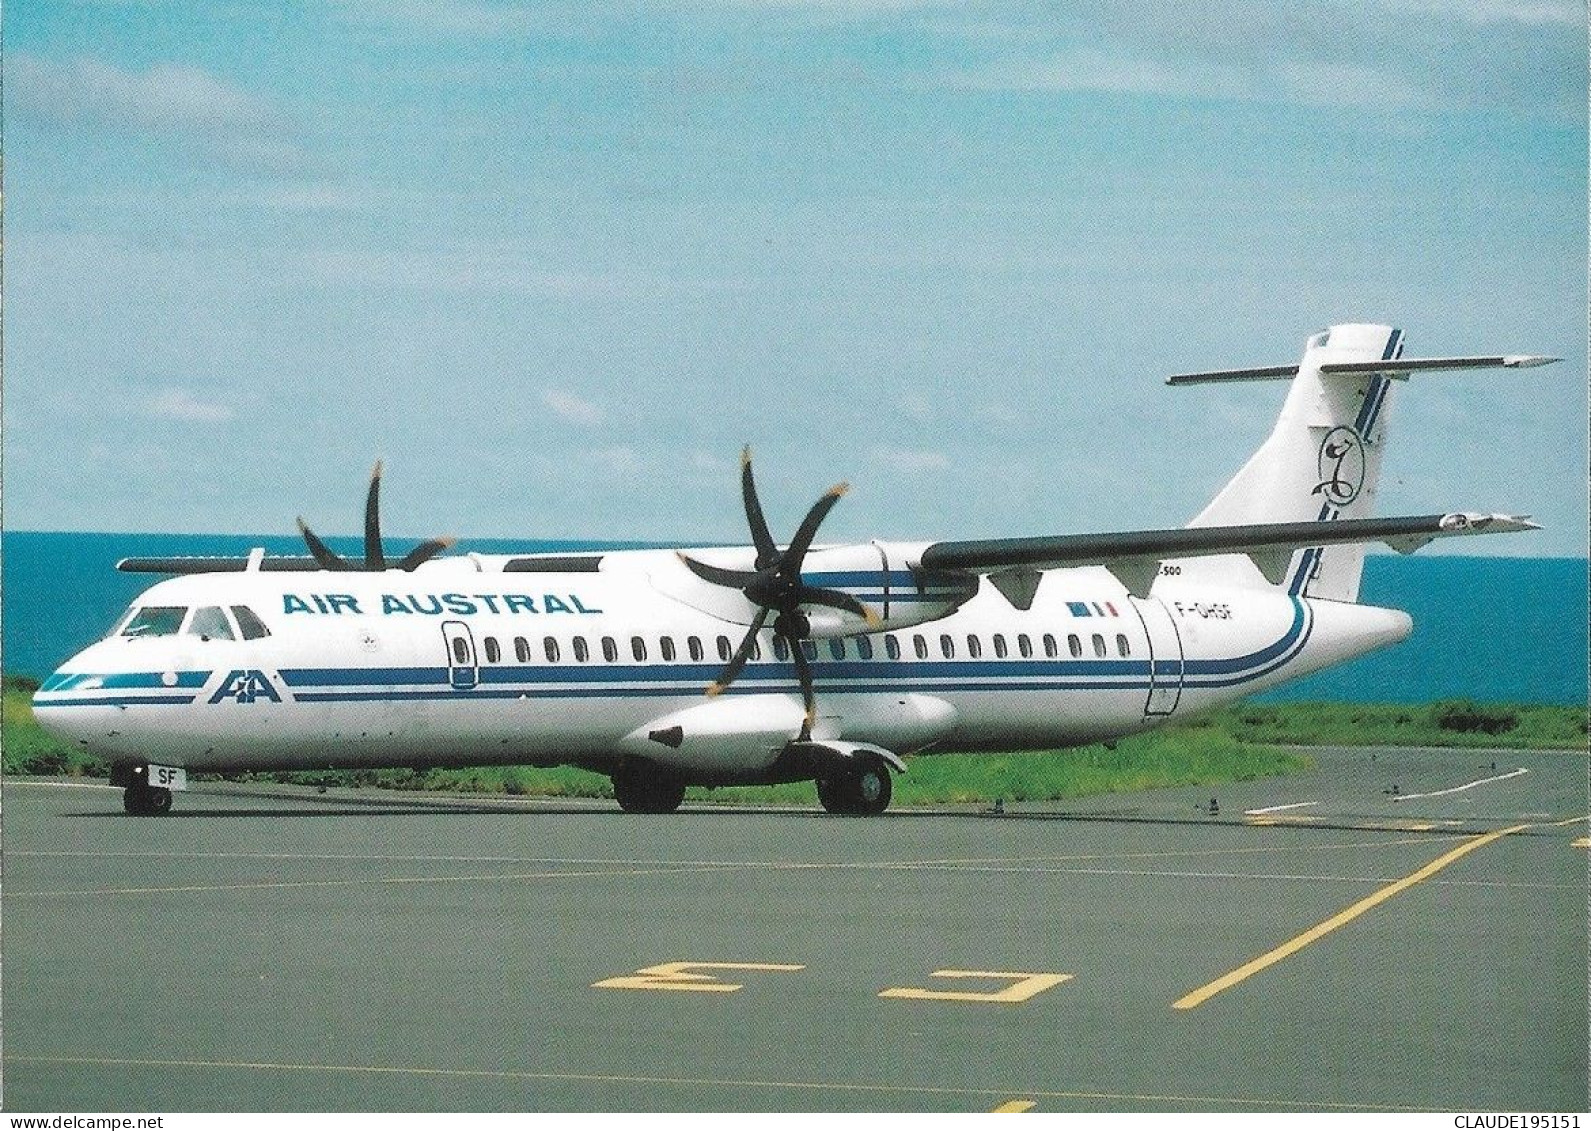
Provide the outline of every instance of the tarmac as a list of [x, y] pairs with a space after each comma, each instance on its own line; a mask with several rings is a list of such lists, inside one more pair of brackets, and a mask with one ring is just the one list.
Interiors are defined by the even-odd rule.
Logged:
[[624, 815], [612, 803], [455, 798], [371, 791], [201, 784], [163, 818], [125, 817], [116, 790], [83, 780], [4, 782], [4, 1104], [9, 1111], [498, 1110], [1587, 1111], [1587, 755], [1567, 752], [1315, 749], [1316, 769], [1284, 778], [1056, 803], [834, 817], [812, 808], [762, 809], [691, 805], [673, 816]]

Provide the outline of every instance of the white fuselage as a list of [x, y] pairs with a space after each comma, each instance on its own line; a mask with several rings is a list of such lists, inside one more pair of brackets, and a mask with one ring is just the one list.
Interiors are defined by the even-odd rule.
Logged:
[[[803, 706], [791, 660], [778, 658], [771, 629], [760, 634], [760, 651], [725, 695], [703, 696], [744, 633], [750, 610], [708, 611], [677, 596], [678, 563], [668, 550], [604, 553], [600, 568], [576, 572], [501, 572], [501, 563], [472, 556], [430, 562], [413, 572], [233, 572], [180, 577], [152, 586], [133, 607], [182, 609], [182, 626], [158, 635], [112, 635], [70, 659], [33, 700], [40, 723], [108, 760], [215, 770], [469, 764], [577, 764], [608, 771], [627, 755], [648, 759], [687, 779], [708, 784], [774, 779], [779, 753], [799, 729]], [[1011, 750], [1076, 745], [1127, 734], [1244, 696], [1404, 639], [1411, 623], [1402, 612], [1292, 596], [1281, 590], [1197, 585], [1179, 579], [1172, 564], [1146, 599], [1135, 599], [1103, 568], [1048, 571], [1029, 609], [1018, 609], [985, 579], [976, 593], [928, 622], [808, 641], [819, 712], [814, 737], [873, 744], [902, 754], [926, 749]], [[199, 609], [252, 609], [270, 634], [246, 640], [234, 613], [228, 639], [193, 631]], [[655, 734], [680, 721], [689, 740], [670, 745]]]

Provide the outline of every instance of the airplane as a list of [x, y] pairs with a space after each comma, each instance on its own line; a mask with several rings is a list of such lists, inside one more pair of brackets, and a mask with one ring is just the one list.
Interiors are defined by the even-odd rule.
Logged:
[[812, 506], [787, 544], [775, 541], [758, 498], [749, 448], [743, 453], [740, 484], [750, 546], [444, 557], [452, 539], [429, 539], [395, 562], [386, 557], [380, 530], [378, 461], [367, 493], [363, 560], [339, 556], [299, 518], [308, 557], [125, 559], [120, 571], [171, 575], [136, 598], [105, 638], [68, 659], [37, 691], [32, 706], [41, 725], [109, 762], [130, 815], [166, 814], [191, 772], [481, 765], [578, 765], [610, 776], [619, 807], [638, 814], [676, 811], [688, 786], [814, 781], [823, 809], [848, 816], [883, 813], [905, 756], [940, 749], [999, 751], [1081, 746], [1161, 726], [1404, 640], [1413, 626], [1407, 613], [1357, 603], [1366, 543], [1410, 553], [1434, 539], [1537, 529], [1528, 517], [1458, 511], [1406, 517], [1372, 517], [1393, 385], [1419, 373], [1542, 365], [1559, 359], [1529, 355], [1403, 358], [1403, 332], [1387, 325], [1341, 324], [1312, 335], [1298, 364], [1173, 375], [1167, 384], [1289, 380], [1282, 410], [1265, 442], [1187, 527], [1007, 539], [817, 544], [816, 534], [847, 486], [835, 485]]

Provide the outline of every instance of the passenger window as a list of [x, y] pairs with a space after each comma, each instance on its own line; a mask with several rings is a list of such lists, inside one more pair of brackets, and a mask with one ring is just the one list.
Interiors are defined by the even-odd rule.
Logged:
[[1018, 652], [1023, 659], [1031, 658], [1033, 654], [1033, 650], [1031, 640], [1027, 634], [1019, 634], [1017, 638]]
[[604, 636], [601, 640], [601, 646], [604, 660], [611, 663], [617, 661], [618, 657], [618, 648], [615, 640], [611, 637]]
[[835, 638], [830, 640], [829, 645], [829, 649], [832, 657], [836, 660], [843, 660], [845, 657], [845, 643], [843, 639]]
[[470, 665], [470, 651], [467, 641], [462, 637], [454, 637], [452, 645], [452, 649], [456, 665]]
[[673, 662], [676, 654], [674, 642], [671, 637], [660, 637], [660, 651], [662, 660], [666, 662]]
[[1121, 633], [1116, 636], [1116, 643], [1119, 656], [1126, 657], [1130, 655], [1130, 644], [1127, 637]]
[[888, 659], [893, 660], [899, 660], [901, 657], [901, 650], [898, 639], [894, 635], [890, 634], [885, 636], [885, 649]]
[[1102, 635], [1095, 633], [1092, 637], [1092, 644], [1095, 657], [1100, 658], [1104, 658], [1107, 654], [1107, 650], [1105, 641]]
[[687, 642], [688, 652], [691, 660], [694, 662], [700, 662], [704, 657], [704, 651], [700, 638], [695, 636], [689, 636]]
[[528, 640], [524, 637], [516, 637], [514, 640], [515, 655], [518, 662], [523, 663], [529, 663], [531, 658], [531, 652]]
[[559, 662], [560, 654], [560, 650], [556, 638], [549, 636], [544, 638], [544, 650], [547, 661], [553, 663]]
[[812, 661], [816, 659], [816, 646], [814, 642], [809, 639], [804, 639], [800, 641], [800, 646], [803, 654], [808, 661]]
[[874, 649], [870, 638], [865, 636], [857, 638], [857, 647], [860, 658], [864, 660], [872, 660]]
[[1006, 658], [1008, 654], [1007, 644], [1004, 636], [1000, 634], [996, 634], [993, 638], [994, 651], [997, 658]]
[[232, 612], [237, 621], [244, 641], [268, 637], [270, 632], [256, 614], [249, 608], [245, 606], [231, 606]]
[[967, 641], [967, 648], [969, 657], [973, 659], [981, 658], [982, 653], [981, 642], [979, 638], [975, 635], [969, 634]]
[[574, 657], [577, 662], [584, 663], [589, 660], [589, 651], [587, 643], [583, 636], [576, 636], [573, 641], [573, 649]]
[[1045, 634], [1043, 637], [1043, 645], [1046, 658], [1052, 659], [1057, 658], [1059, 654], [1056, 638], [1051, 634]]
[[194, 612], [187, 631], [188, 635], [198, 636], [205, 640], [219, 639], [232, 641], [235, 637], [224, 612], [218, 607], [201, 607]]
[[788, 644], [784, 637], [776, 635], [774, 638], [774, 650], [776, 658], [782, 662], [790, 660], [790, 652]]
[[942, 634], [940, 638], [940, 645], [942, 656], [947, 659], [955, 657], [955, 647], [953, 638], [947, 634]]
[[926, 639], [922, 634], [915, 634], [913, 638], [914, 653], [919, 660], [926, 660], [928, 657], [928, 647]]
[[643, 638], [639, 636], [634, 636], [631, 641], [632, 647], [632, 654], [635, 660], [639, 662], [644, 662], [647, 658], [647, 651], [645, 642]]
[[500, 661], [501, 657], [501, 650], [498, 641], [495, 637], [486, 637], [484, 641], [484, 647], [486, 659], [490, 663], [496, 663]]
[[131, 618], [120, 634], [125, 637], [136, 638], [175, 635], [179, 630], [183, 619], [187, 612], [187, 607], [146, 607], [141, 609]]
[[1073, 634], [1068, 636], [1068, 644], [1070, 655], [1074, 658], [1080, 658], [1083, 654], [1082, 643], [1077, 635]]
[[726, 662], [731, 659], [733, 652], [732, 646], [728, 637], [721, 635], [717, 637], [716, 646], [718, 654], [720, 660]]

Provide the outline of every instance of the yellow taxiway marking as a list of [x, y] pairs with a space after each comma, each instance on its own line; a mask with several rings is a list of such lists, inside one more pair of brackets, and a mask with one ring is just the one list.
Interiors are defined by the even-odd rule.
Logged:
[[707, 974], [692, 972], [699, 970], [724, 970], [778, 972], [796, 972], [805, 969], [805, 965], [753, 963], [673, 961], [642, 968], [634, 974], [601, 980], [593, 984], [593, 988], [609, 988], [716, 992], [733, 992], [743, 988], [742, 984], [721, 981]]
[[673, 875], [710, 871], [732, 870], [732, 865], [719, 867], [665, 867], [576, 871], [545, 871], [505, 874], [411, 876], [322, 880], [241, 882], [232, 884], [188, 885], [87, 889], [20, 891], [11, 890], [6, 894], [12, 899], [28, 896], [89, 896], [210, 893], [255, 890], [325, 888], [471, 882], [511, 882], [531, 880]]
[[1054, 986], [1072, 979], [1073, 975], [1066, 974], [953, 970], [936, 970], [930, 976], [940, 978], [1009, 980], [1012, 984], [996, 992], [946, 991], [907, 987], [887, 988], [877, 995], [882, 998], [1010, 1004], [1021, 1003]]
[[1502, 837], [1533, 827], [1528, 824], [1521, 824], [1482, 835], [1461, 843], [1412, 874], [1382, 888], [1307, 931], [1223, 976], [1191, 992], [1173, 1003], [1173, 1009], [1185, 1010], [1195, 1008], [1217, 994], [1286, 958], [1389, 899], [1428, 878], [1469, 853]]
[[1591, 848], [1591, 837], [1582, 837], [1571, 842], [1571, 846], [1577, 848]]
[[1002, 1104], [992, 1109], [992, 1113], [1019, 1113], [1028, 1111], [1036, 1106], [1035, 1100], [1017, 1099]]
[[[358, 1065], [182, 1059], [29, 1055], [5, 1054], [6, 1063], [69, 1065], [93, 1067], [313, 1072], [334, 1074], [405, 1075], [435, 1078], [519, 1080], [663, 1086], [752, 1088], [878, 1094], [1003, 1097], [1018, 1089], [810, 1080], [651, 1076], [616, 1074], [542, 1072], [510, 1069]], [[1077, 1090], [1026, 1090], [1026, 1095], [1046, 1099], [1168, 1103], [1181, 1107], [1197, 1104], [1217, 1107], [1242, 1106], [1288, 1110], [1415, 1111], [1434, 1110], [1380, 1103], [1348, 1103], [1259, 1097], [1114, 1093]]]

